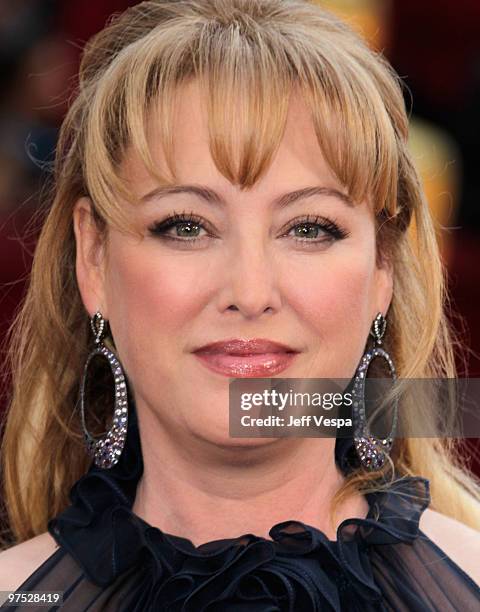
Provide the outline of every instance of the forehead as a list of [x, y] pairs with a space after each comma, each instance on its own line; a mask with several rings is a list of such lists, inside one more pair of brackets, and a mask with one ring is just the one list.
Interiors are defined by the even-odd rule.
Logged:
[[[265, 173], [251, 190], [277, 190], [321, 184], [326, 187], [340, 188], [345, 191], [324, 158], [316, 136], [314, 125], [309, 109], [299, 92], [294, 89], [289, 100], [287, 119], [282, 139]], [[237, 190], [216, 165], [211, 155], [208, 119], [204, 94], [197, 82], [193, 80], [179, 87], [173, 114], [172, 127], [175, 169], [178, 183], [194, 183], [211, 185], [228, 192]], [[140, 196], [155, 187], [156, 183], [138, 154], [130, 148], [122, 163], [122, 173], [136, 194]], [[147, 127], [147, 140], [155, 167], [164, 174], [168, 175], [166, 159], [163, 149], [161, 132], [154, 107], [149, 115]], [[240, 144], [240, 139], [249, 136], [241, 132], [239, 125], [226, 125], [226, 137]]]

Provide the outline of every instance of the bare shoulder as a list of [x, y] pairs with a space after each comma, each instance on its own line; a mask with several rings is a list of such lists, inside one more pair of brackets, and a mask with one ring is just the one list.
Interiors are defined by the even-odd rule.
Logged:
[[480, 586], [480, 566], [478, 562], [480, 547], [480, 532], [452, 518], [431, 509], [426, 509], [422, 515], [419, 525], [420, 529], [470, 577], [476, 584]]
[[0, 552], [0, 591], [11, 591], [17, 588], [49, 557], [58, 549], [58, 544], [47, 530], [46, 532], [20, 543]]

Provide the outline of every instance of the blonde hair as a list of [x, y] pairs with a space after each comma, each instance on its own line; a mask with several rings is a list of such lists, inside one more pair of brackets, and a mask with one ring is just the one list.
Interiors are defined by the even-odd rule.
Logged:
[[[152, 0], [138, 4], [116, 18], [87, 44], [82, 58], [78, 93], [63, 123], [58, 144], [55, 171], [55, 193], [38, 241], [28, 291], [11, 331], [10, 364], [13, 375], [13, 393], [5, 425], [2, 459], [6, 507], [12, 532], [19, 542], [45, 531], [49, 519], [68, 505], [68, 490], [89, 467], [76, 407], [78, 386], [90, 341], [89, 320], [77, 286], [72, 211], [77, 198], [87, 195], [93, 200], [96, 220], [104, 230], [109, 224], [131, 231], [117, 194], [133, 199], [117, 170], [127, 147], [133, 147], [160, 183], [175, 183], [173, 111], [180, 85], [195, 77], [206, 99], [211, 154], [220, 173], [243, 190], [250, 187], [264, 174], [283, 136], [290, 93], [298, 86], [311, 110], [319, 145], [330, 166], [355, 200], [370, 196], [375, 207], [379, 256], [392, 259], [394, 266], [394, 293], [388, 317], [387, 349], [395, 362], [399, 378], [455, 378], [454, 337], [446, 315], [448, 305], [443, 268], [432, 218], [407, 147], [408, 121], [399, 80], [382, 56], [375, 53], [342, 21], [313, 4], [299, 0]], [[430, 480], [433, 508], [480, 530], [480, 488], [450, 438], [397, 438], [390, 458], [401, 475], [420, 475]], [[154, 168], [147, 142], [147, 119], [153, 111], [160, 127], [168, 169]], [[350, 493], [373, 486], [378, 474], [353, 471], [335, 497], [333, 508]], [[415, 414], [433, 422], [436, 406], [428, 397], [415, 405]], [[107, 425], [110, 417], [100, 397], [89, 406], [101, 425]], [[400, 406], [404, 420], [412, 419], [412, 405]]]

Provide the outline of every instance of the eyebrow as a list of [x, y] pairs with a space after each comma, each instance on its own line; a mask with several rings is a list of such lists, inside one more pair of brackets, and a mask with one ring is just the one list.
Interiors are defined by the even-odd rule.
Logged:
[[[189, 193], [197, 196], [210, 204], [222, 206], [226, 205], [225, 199], [219, 194], [213, 190], [207, 187], [193, 184], [185, 185], [161, 186], [154, 189], [141, 197], [140, 202], [145, 203], [172, 195], [183, 193]], [[273, 200], [272, 205], [276, 208], [282, 208], [302, 199], [318, 195], [337, 198], [345, 204], [350, 207], [354, 206], [353, 202], [349, 196], [337, 189], [320, 186], [314, 186], [312, 187], [307, 187], [283, 194]]]

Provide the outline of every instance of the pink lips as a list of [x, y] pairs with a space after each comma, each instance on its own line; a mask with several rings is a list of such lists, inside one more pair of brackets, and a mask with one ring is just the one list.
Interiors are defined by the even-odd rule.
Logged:
[[256, 338], [249, 340], [235, 338], [216, 342], [203, 346], [192, 352], [210, 369], [225, 376], [234, 377], [269, 377], [286, 369], [292, 362], [299, 351], [283, 344], [260, 338]]

